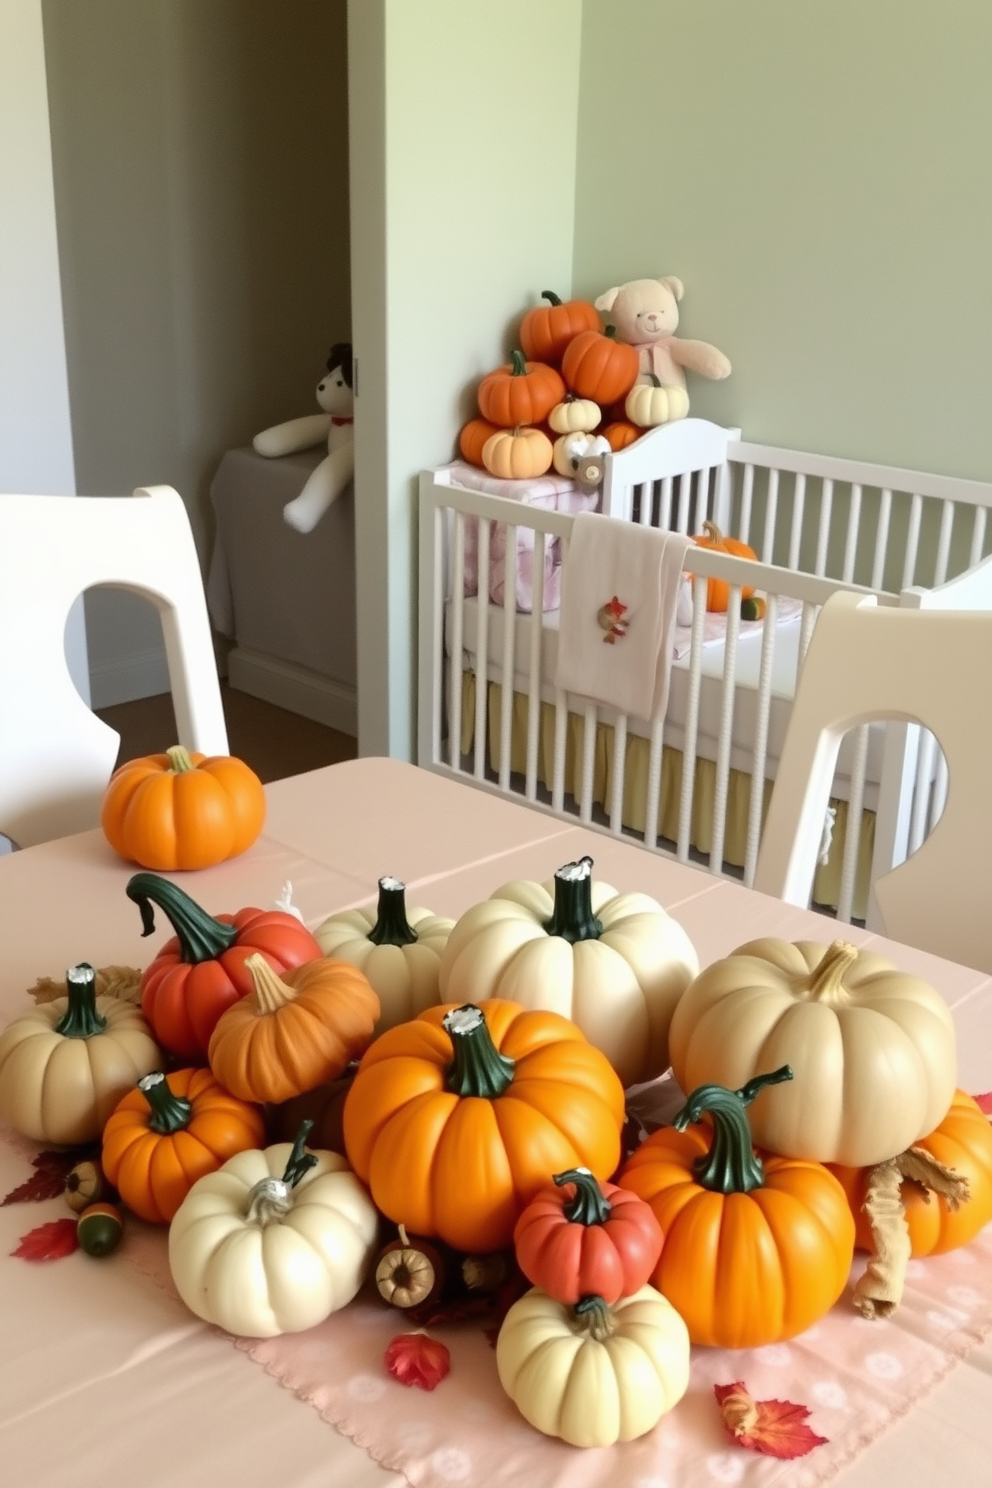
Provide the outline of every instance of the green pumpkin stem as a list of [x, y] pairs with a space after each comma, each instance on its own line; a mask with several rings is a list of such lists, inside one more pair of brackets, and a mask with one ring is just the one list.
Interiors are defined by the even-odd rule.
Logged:
[[238, 932], [235, 926], [212, 917], [171, 881], [150, 872], [140, 872], [133, 875], [126, 885], [126, 893], [140, 908], [144, 936], [151, 934], [155, 927], [153, 904], [158, 906], [166, 914], [178, 937], [183, 964], [196, 964], [216, 958], [236, 941]]
[[594, 1340], [602, 1342], [613, 1334], [616, 1325], [613, 1314], [603, 1298], [596, 1294], [589, 1294], [579, 1299], [572, 1310], [574, 1318], [580, 1325], [582, 1331], [588, 1333]]
[[569, 1222], [582, 1224], [587, 1226], [605, 1223], [611, 1212], [611, 1205], [603, 1194], [598, 1182], [589, 1169], [583, 1167], [573, 1169], [554, 1175], [553, 1180], [558, 1187], [570, 1182], [575, 1185], [576, 1193], [563, 1209], [564, 1216]]
[[183, 773], [193, 770], [195, 767], [186, 748], [181, 745], [174, 745], [166, 749], [166, 753], [169, 759], [172, 772], [177, 773]]
[[554, 880], [555, 899], [552, 917], [545, 922], [543, 927], [548, 935], [559, 936], [571, 944], [588, 939], [597, 939], [603, 934], [603, 925], [593, 913], [591, 902], [591, 877], [593, 860], [587, 856], [575, 862], [566, 864], [556, 872]]
[[317, 1164], [318, 1159], [314, 1154], [305, 1152], [305, 1143], [313, 1124], [312, 1119], [304, 1119], [300, 1125], [283, 1173], [282, 1181], [294, 1188], [304, 1174]]
[[149, 1129], [159, 1134], [171, 1134], [187, 1128], [194, 1112], [192, 1103], [184, 1097], [174, 1094], [169, 1087], [164, 1073], [160, 1071], [148, 1074], [137, 1081], [137, 1087], [144, 1095], [152, 1114], [148, 1123]]
[[561, 306], [563, 302], [559, 296], [554, 291], [542, 291], [542, 298], [548, 300], [552, 307]]
[[405, 901], [405, 885], [400, 881], [390, 877], [379, 878], [378, 889], [377, 920], [366, 938], [375, 945], [388, 945], [401, 946], [414, 943], [418, 940], [417, 933], [407, 920]]
[[676, 1130], [683, 1131], [691, 1123], [698, 1122], [704, 1112], [709, 1114], [713, 1127], [713, 1139], [708, 1152], [696, 1159], [693, 1168], [695, 1179], [701, 1186], [718, 1193], [746, 1193], [764, 1184], [764, 1166], [754, 1150], [745, 1109], [765, 1087], [793, 1079], [791, 1066], [785, 1065], [770, 1073], [755, 1077], [735, 1092], [717, 1084], [703, 1084], [692, 1092], [672, 1122]]
[[511, 352], [511, 375], [515, 377], [526, 375], [526, 361], [523, 351], [516, 349]]
[[91, 964], [84, 962], [69, 968], [66, 972], [66, 984], [68, 1003], [66, 1011], [54, 1028], [55, 1032], [65, 1037], [85, 1039], [105, 1031], [108, 1020], [96, 1010], [95, 973]]
[[452, 1038], [454, 1058], [446, 1074], [446, 1089], [460, 1096], [494, 1099], [503, 1093], [513, 1080], [515, 1061], [497, 1050], [488, 1029], [482, 1010], [472, 1003], [450, 1010], [443, 1018], [443, 1026]]

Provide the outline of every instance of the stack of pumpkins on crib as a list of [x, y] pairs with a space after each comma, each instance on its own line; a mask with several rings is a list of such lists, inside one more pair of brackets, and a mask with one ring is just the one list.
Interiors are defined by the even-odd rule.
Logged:
[[678, 304], [684, 293], [681, 280], [671, 276], [661, 279], [640, 279], [610, 289], [593, 302], [577, 299], [564, 302], [552, 291], [543, 291], [541, 303], [524, 313], [510, 362], [483, 376], [478, 389], [478, 413], [459, 432], [459, 451], [465, 460], [503, 479], [533, 479], [553, 469], [561, 476], [576, 477], [583, 463], [629, 445], [649, 429], [686, 417], [689, 408], [685, 368], [715, 380], [725, 378], [732, 370], [726, 356], [708, 343], [677, 338]]

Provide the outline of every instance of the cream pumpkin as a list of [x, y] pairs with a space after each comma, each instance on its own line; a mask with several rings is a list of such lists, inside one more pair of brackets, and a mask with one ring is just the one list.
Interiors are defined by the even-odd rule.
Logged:
[[625, 1087], [656, 1076], [668, 1068], [668, 1030], [676, 1004], [698, 970], [698, 957], [687, 934], [656, 900], [642, 893], [622, 893], [591, 877], [592, 860], [587, 857], [560, 869], [552, 882], [513, 881], [496, 890], [491, 898], [465, 912], [452, 930], [440, 966], [440, 1001], [474, 1004], [490, 998], [507, 999], [529, 1008], [553, 1011], [576, 1023], [587, 1039], [606, 1055]]
[[707, 968], [689, 987], [675, 1011], [669, 1036], [673, 1071], [683, 1090], [711, 1082], [737, 1089], [762, 1072], [788, 1063], [795, 1080], [761, 1092], [749, 1112], [755, 1144], [782, 1156], [864, 1167], [892, 1158], [934, 1129], [947, 1114], [956, 1088], [955, 1032], [947, 1003], [926, 981], [902, 972], [885, 958], [841, 941], [792, 943], [770, 938], [749, 942]]
[[296, 1142], [241, 1152], [195, 1183], [172, 1220], [169, 1232], [169, 1265], [180, 1297], [196, 1315], [235, 1334], [263, 1337], [304, 1330], [319, 1323], [354, 1297], [368, 1274], [376, 1251], [379, 1214], [344, 1158], [331, 1152], [302, 1153], [307, 1122]]
[[559, 435], [576, 432], [589, 432], [597, 428], [601, 421], [602, 412], [598, 404], [591, 400], [569, 396], [553, 408], [548, 416], [548, 425]]
[[642, 428], [656, 427], [685, 417], [688, 412], [689, 402], [685, 388], [677, 385], [663, 385], [652, 372], [648, 382], [635, 384], [628, 394], [625, 403], [626, 418], [632, 423]]
[[325, 956], [343, 960], [362, 971], [379, 997], [381, 1012], [375, 1028], [377, 1034], [415, 1017], [427, 1007], [439, 1003], [439, 971], [442, 954], [455, 921], [421, 907], [405, 908], [405, 885], [392, 877], [380, 878], [377, 906], [343, 911], [324, 920], [313, 933]]
[[496, 1348], [496, 1363], [501, 1385], [525, 1418], [536, 1429], [580, 1447], [601, 1447], [637, 1438], [649, 1431], [684, 1395], [689, 1381], [689, 1338], [685, 1323], [668, 1301], [653, 1287], [647, 1284], [608, 1308], [599, 1297], [584, 1298], [577, 1308], [556, 1301], [535, 1287], [510, 1307], [499, 1331]]
[[35, 1141], [74, 1145], [96, 1140], [121, 1098], [145, 1075], [162, 1066], [162, 1054], [140, 1009], [118, 996], [95, 996], [95, 973], [89, 963], [81, 963], [66, 972], [67, 996], [38, 1005], [9, 1023], [0, 1036], [0, 1114], [17, 1132]]

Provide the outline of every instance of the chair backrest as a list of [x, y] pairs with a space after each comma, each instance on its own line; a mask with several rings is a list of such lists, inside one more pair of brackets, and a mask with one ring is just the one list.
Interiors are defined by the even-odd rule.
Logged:
[[147, 597], [160, 611], [178, 734], [177, 742], [210, 755], [228, 753], [227, 735], [202, 580], [188, 517], [181, 497], [169, 486], [136, 489], [132, 498], [0, 495], [0, 711], [0, 829], [22, 847], [97, 825], [102, 795], [115, 763], [120, 736], [92, 713], [73, 685], [65, 658], [64, 642], [67, 614], [78, 595], [94, 585], [111, 584]]
[[808, 904], [838, 748], [847, 730], [878, 718], [922, 723], [935, 735], [948, 765], [948, 789], [944, 813], [919, 850], [872, 885], [886, 936], [992, 973], [992, 921], [988, 901], [988, 850], [992, 827], [992, 613], [889, 607], [849, 592], [837, 592], [821, 609], [803, 666], [769, 808], [754, 881], [754, 887], [796, 905]]

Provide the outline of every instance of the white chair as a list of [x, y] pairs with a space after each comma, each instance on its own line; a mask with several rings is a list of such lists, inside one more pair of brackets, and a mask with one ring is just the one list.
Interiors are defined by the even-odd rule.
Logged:
[[0, 495], [0, 830], [22, 847], [98, 825], [101, 799], [116, 760], [120, 736], [91, 712], [71, 681], [64, 650], [65, 622], [72, 604], [83, 591], [98, 584], [112, 584], [147, 597], [160, 611], [178, 734], [176, 742], [208, 754], [228, 753], [226, 728], [200, 569], [183, 500], [170, 486], [136, 489], [132, 498]]
[[760, 847], [754, 887], [794, 905], [808, 906], [838, 749], [845, 732], [860, 724], [884, 718], [924, 724], [936, 737], [947, 763], [948, 786], [944, 813], [919, 850], [872, 885], [884, 935], [987, 972], [992, 972], [992, 916], [989, 905], [989, 846], [992, 829], [992, 613], [877, 606], [875, 599], [841, 591], [829, 599], [820, 612], [802, 669]]

